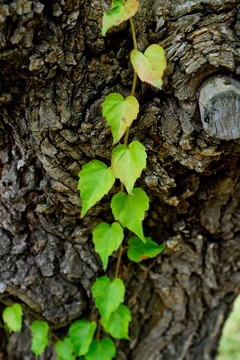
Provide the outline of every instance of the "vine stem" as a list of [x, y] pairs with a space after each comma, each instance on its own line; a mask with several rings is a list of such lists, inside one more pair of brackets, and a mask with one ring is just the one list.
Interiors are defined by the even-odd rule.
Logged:
[[122, 245], [120, 245], [119, 251], [117, 264], [115, 274], [115, 278], [118, 278], [119, 271], [121, 260], [122, 254], [124, 250], [124, 249]]
[[[134, 50], [138, 50], [137, 45], [136, 34], [132, 18], [129, 19], [131, 29], [133, 42], [134, 48]], [[121, 245], [119, 249], [118, 259], [116, 268], [115, 277], [116, 278], [118, 277], [121, 260], [122, 254], [124, 250], [123, 246]], [[134, 96], [135, 94], [136, 87], [137, 81], [137, 74], [134, 70], [133, 84], [132, 82], [131, 96]], [[124, 145], [127, 146], [128, 146], [129, 131], [129, 126], [126, 130], [126, 133], [124, 139]], [[120, 192], [123, 192], [124, 190], [124, 186], [122, 182], [121, 181]]]
[[[134, 25], [131, 17], [129, 20], [132, 34], [134, 49], [134, 50], [138, 50], [137, 46], [136, 35]], [[131, 96], [134, 96], [135, 94], [136, 87], [137, 81], [137, 74], [134, 70], [134, 76], [132, 86], [131, 92]], [[129, 126], [126, 130], [126, 132], [124, 140], [124, 145], [127, 146], [128, 146], [129, 130]]]
[[[119, 250], [119, 251], [117, 264], [115, 274], [115, 278], [118, 278], [121, 261], [122, 254], [125, 249], [121, 244]], [[131, 17], [129, 20], [132, 34], [134, 49], [137, 50], [137, 46], [136, 35], [134, 25]], [[131, 96], [134, 96], [136, 88], [137, 80], [137, 74], [134, 70], [134, 75], [131, 92]], [[126, 133], [124, 139], [124, 145], [127, 146], [128, 146], [129, 131], [129, 126], [126, 130]], [[98, 341], [100, 338], [100, 332], [101, 324], [99, 320], [98, 324], [97, 333], [96, 337]], [[123, 192], [124, 190], [124, 186], [122, 182], [121, 183], [120, 188], [120, 192]]]
[[131, 17], [129, 20], [131, 28], [132, 34], [133, 39], [134, 49], [137, 50], [137, 46], [136, 35], [134, 25]]
[[97, 329], [96, 338], [97, 341], [100, 341], [100, 337], [101, 325], [101, 318], [99, 318], [98, 321]]

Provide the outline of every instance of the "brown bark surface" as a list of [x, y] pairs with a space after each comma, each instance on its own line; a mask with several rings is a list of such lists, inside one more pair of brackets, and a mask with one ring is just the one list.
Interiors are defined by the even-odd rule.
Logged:
[[[86, 317], [92, 319], [96, 316], [91, 295], [91, 285], [103, 272], [100, 259], [95, 253], [91, 239], [91, 231], [99, 222], [112, 220], [108, 195], [80, 220], [81, 204], [77, 188], [78, 172], [85, 163], [95, 158], [110, 163], [112, 146], [110, 129], [101, 113], [101, 105], [106, 95], [114, 91], [129, 96], [133, 72], [128, 58], [133, 46], [128, 22], [112, 29], [104, 39], [100, 32], [103, 11], [107, 10], [111, 2], [100, 0], [0, 0], [0, 238], [0, 300], [7, 302], [18, 301], [40, 317], [48, 321], [61, 334], [66, 334], [66, 328], [75, 318]], [[130, 329], [131, 342], [119, 341], [117, 360], [213, 360], [217, 352], [217, 346], [223, 324], [240, 289], [240, 173], [239, 164], [240, 140], [221, 140], [210, 136], [203, 130], [198, 103], [198, 87], [211, 74], [226, 74], [238, 79], [240, 74], [240, 0], [140, 0], [140, 9], [134, 20], [137, 34], [139, 50], [144, 51], [152, 42], [164, 46], [168, 63], [162, 91], [138, 82], [137, 95], [141, 106], [139, 119], [133, 123], [129, 139], [140, 141], [148, 150], [148, 166], [138, 183], [149, 195], [151, 202], [144, 224], [145, 235], [150, 236], [159, 243], [166, 241], [167, 247], [161, 256], [138, 265], [131, 263], [123, 256], [121, 275], [127, 286], [127, 303], [131, 310], [133, 318]], [[6, 335], [0, 328], [1, 351], [5, 359], [35, 359], [30, 350], [29, 324], [33, 318], [26, 311], [23, 331], [19, 334]], [[51, 360], [56, 358], [50, 346], [40, 360]], [[112, 257], [108, 270], [109, 277], [114, 273], [117, 257]]]

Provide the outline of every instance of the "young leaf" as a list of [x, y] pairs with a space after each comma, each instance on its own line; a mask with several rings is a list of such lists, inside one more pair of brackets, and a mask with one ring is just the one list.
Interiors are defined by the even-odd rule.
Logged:
[[147, 48], [144, 54], [137, 50], [133, 50], [131, 54], [131, 61], [135, 71], [138, 75], [141, 80], [146, 82], [160, 89], [161, 89], [162, 85], [162, 78], [164, 71], [166, 68], [166, 60], [164, 50], [162, 47], [156, 44], [153, 44]]
[[132, 141], [128, 147], [124, 145], [118, 145], [113, 151], [112, 165], [112, 169], [116, 177], [120, 179], [125, 186], [129, 194], [132, 192], [136, 179], [140, 176], [142, 171], [146, 166], [146, 159], [147, 157], [145, 149], [143, 145], [137, 141]]
[[106, 338], [101, 341], [93, 340], [92, 345], [91, 343], [90, 349], [88, 353], [85, 357], [86, 360], [110, 360], [114, 358], [116, 354], [116, 349], [114, 344], [112, 340]]
[[58, 341], [55, 346], [56, 351], [58, 356], [57, 359], [58, 360], [75, 360], [76, 358], [75, 354], [74, 353], [74, 349], [72, 344], [70, 340], [70, 338], [66, 337], [62, 340], [64, 341]]
[[20, 332], [21, 331], [22, 323], [22, 314], [23, 314], [21, 306], [17, 303], [14, 303], [14, 304], [5, 308], [2, 316], [4, 321], [7, 325], [10, 331]]
[[103, 264], [104, 270], [106, 270], [108, 262], [108, 258], [112, 253], [114, 251], [118, 249], [124, 237], [123, 230], [121, 226], [117, 223], [115, 222], [111, 225], [107, 223], [103, 222], [96, 226], [93, 232], [93, 241], [95, 245], [95, 250], [100, 256]]
[[109, 125], [110, 124], [113, 137], [113, 144], [116, 144], [121, 138], [124, 134], [127, 128], [131, 126], [132, 122], [136, 119], [139, 111], [139, 104], [137, 100], [134, 96], [128, 96], [125, 100], [121, 94], [116, 93], [112, 93], [108, 95], [103, 103], [103, 116], [105, 116]]
[[33, 334], [31, 349], [37, 358], [41, 353], [43, 353], [49, 341], [48, 330], [49, 332], [49, 326], [47, 322], [43, 321], [34, 321], [31, 326], [32, 336]]
[[111, 336], [115, 338], [124, 339], [128, 339], [129, 341], [128, 330], [129, 323], [131, 320], [131, 315], [130, 311], [126, 306], [121, 304], [116, 311], [112, 313], [107, 321], [103, 318], [102, 317], [101, 322], [104, 327], [106, 332], [110, 333]]
[[107, 168], [107, 166], [102, 162], [97, 160], [93, 160], [93, 161], [83, 166], [82, 170], [79, 173], [80, 181], [79, 179], [78, 189], [81, 190], [82, 208], [81, 217], [83, 217], [90, 208], [106, 194], [110, 190], [114, 183], [115, 179], [114, 173], [112, 172], [111, 168]]
[[84, 320], [78, 320], [73, 323], [69, 329], [71, 343], [73, 344], [74, 350], [76, 354], [76, 356], [81, 356], [86, 354], [89, 350], [89, 348], [97, 326], [97, 322], [91, 322]]
[[127, 0], [125, 4], [125, 0], [113, 0], [112, 3], [112, 7], [110, 11], [108, 12], [104, 12], [103, 21], [102, 31], [102, 35], [105, 36], [106, 32], [113, 26], [117, 26], [118, 25], [124, 21], [127, 20], [133, 16], [134, 16], [137, 11], [139, 6], [139, 2], [136, 0]]
[[124, 193], [118, 193], [114, 195], [111, 202], [111, 206], [113, 214], [116, 220], [119, 220], [123, 226], [134, 232], [143, 242], [145, 242], [145, 238], [143, 234], [142, 221], [144, 218], [145, 211], [149, 209], [149, 199], [146, 193], [140, 188], [136, 188], [132, 190], [132, 195], [128, 195]]
[[100, 277], [94, 282], [92, 289], [92, 293], [96, 300], [96, 305], [102, 317], [104, 317], [107, 321], [111, 313], [117, 309], [118, 307], [124, 300], [125, 289], [124, 284], [118, 277], [112, 281], [106, 277]]
[[133, 261], [138, 263], [139, 262], [146, 259], [155, 257], [163, 251], [165, 247], [165, 244], [158, 245], [158, 244], [151, 240], [151, 238], [147, 237], [145, 238], [146, 242], [144, 243], [137, 237], [131, 237], [129, 241], [129, 246], [130, 246], [127, 253], [129, 259]]

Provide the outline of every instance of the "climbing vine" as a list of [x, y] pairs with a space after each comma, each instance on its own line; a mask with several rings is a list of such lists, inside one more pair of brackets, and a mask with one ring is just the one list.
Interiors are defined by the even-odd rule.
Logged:
[[[113, 338], [130, 340], [129, 335], [129, 324], [131, 320], [131, 312], [124, 303], [125, 287], [123, 282], [120, 278], [119, 271], [122, 253], [126, 250], [129, 259], [137, 263], [145, 259], [154, 257], [164, 250], [164, 243], [160, 246], [149, 238], [144, 236], [142, 224], [145, 213], [149, 207], [149, 199], [145, 191], [134, 186], [146, 165], [147, 156], [145, 147], [138, 141], [129, 142], [129, 128], [137, 118], [139, 111], [139, 104], [135, 94], [137, 78], [154, 86], [161, 89], [163, 73], [166, 67], [166, 61], [163, 48], [156, 44], [149, 46], [144, 53], [138, 51], [136, 37], [132, 18], [137, 12], [139, 5], [138, 0], [113, 0], [111, 10], [104, 13], [103, 20], [102, 33], [103, 37], [111, 27], [116, 26], [129, 19], [132, 33], [134, 49], [131, 54], [131, 62], [134, 69], [134, 73], [131, 94], [125, 98], [119, 93], [110, 93], [103, 102], [103, 115], [111, 128], [114, 148], [112, 154], [111, 167], [98, 160], [94, 160], [83, 166], [79, 174], [79, 182], [78, 186], [82, 202], [81, 218], [113, 187], [116, 179], [120, 180], [120, 189], [113, 197], [111, 201], [111, 208], [115, 221], [111, 224], [104, 222], [97, 225], [93, 232], [93, 240], [95, 251], [100, 255], [105, 272], [108, 265], [109, 258], [113, 252], [118, 250], [118, 258], [114, 280], [104, 276], [97, 279], [92, 286], [92, 292], [99, 315], [99, 321], [76, 320], [69, 328], [69, 336], [62, 340], [57, 339], [56, 346], [57, 360], [74, 360], [82, 356], [87, 360], [112, 360], [116, 354], [116, 349], [113, 340], [107, 335], [101, 339], [101, 328]], [[45, 349], [49, 341], [49, 333], [51, 334], [48, 323], [44, 321], [37, 320], [32, 323], [32, 350], [37, 358]], [[16, 303], [6, 307], [3, 312], [4, 326], [10, 331], [20, 332], [22, 324], [22, 307]], [[135, 234], [128, 241], [124, 240], [124, 228]]]

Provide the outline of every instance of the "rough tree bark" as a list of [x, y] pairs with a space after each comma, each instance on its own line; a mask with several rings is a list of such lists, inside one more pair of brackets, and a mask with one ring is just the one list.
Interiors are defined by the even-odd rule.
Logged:
[[[97, 275], [103, 274], [100, 260], [94, 252], [90, 232], [99, 221], [112, 219], [108, 197], [88, 212], [84, 219], [80, 219], [81, 203], [77, 189], [78, 173], [82, 165], [95, 158], [111, 163], [111, 137], [110, 130], [101, 114], [101, 105], [106, 95], [115, 90], [129, 96], [133, 72], [129, 60], [132, 43], [128, 22], [110, 31], [105, 39], [100, 34], [102, 14], [110, 5], [110, 0], [0, 0], [0, 103], [0, 157], [1, 161], [0, 198], [0, 299], [8, 302], [18, 301], [46, 320], [61, 334], [74, 319], [81, 317], [95, 318], [94, 305], [90, 295], [91, 286]], [[148, 153], [148, 166], [138, 184], [146, 190], [151, 200], [150, 208], [144, 223], [145, 233], [159, 243], [166, 241], [167, 249], [156, 259], [134, 266], [124, 255], [121, 274], [127, 285], [127, 303], [133, 315], [130, 332], [132, 341], [120, 341], [117, 359], [148, 360], [211, 360], [215, 358], [222, 327], [240, 287], [240, 172], [239, 165], [240, 143], [238, 139], [221, 140], [204, 132], [198, 102], [198, 87], [211, 74], [226, 74], [238, 79], [240, 74], [240, 0], [140, 0], [140, 9], [134, 20], [137, 33], [139, 49], [143, 52], [149, 44], [158, 43], [165, 48], [168, 61], [163, 90], [159, 91], [144, 84], [138, 84], [137, 92], [141, 107], [139, 120], [135, 121], [129, 136], [144, 143]], [[31, 318], [27, 311], [23, 331], [19, 334], [8, 335], [1, 330], [1, 352], [4, 359], [34, 359], [30, 349], [29, 325]], [[41, 359], [56, 359], [53, 350], [49, 347]], [[107, 273], [111, 276], [117, 260], [113, 256]]]

